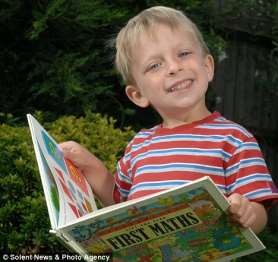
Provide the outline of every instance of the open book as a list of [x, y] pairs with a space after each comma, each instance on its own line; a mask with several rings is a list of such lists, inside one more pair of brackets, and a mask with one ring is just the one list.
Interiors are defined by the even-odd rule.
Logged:
[[242, 228], [232, 222], [227, 213], [229, 203], [209, 177], [205, 177], [184, 185], [145, 197], [128, 201], [108, 207], [97, 209], [93, 193], [86, 179], [71, 162], [64, 158], [56, 142], [31, 115], [27, 115], [49, 214], [52, 229], [50, 231], [58, 236], [70, 247], [88, 261], [94, 260], [96, 255], [112, 254], [114, 261], [226, 261], [262, 250], [264, 246], [251, 230]]

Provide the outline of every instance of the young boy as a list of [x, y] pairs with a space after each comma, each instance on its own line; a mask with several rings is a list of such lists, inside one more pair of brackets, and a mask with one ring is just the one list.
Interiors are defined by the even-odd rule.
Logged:
[[87, 178], [95, 193], [105, 205], [110, 205], [116, 202], [129, 200], [173, 187], [209, 175], [223, 193], [228, 197], [231, 205], [229, 210], [233, 218], [244, 227], [250, 227], [257, 233], [263, 229], [267, 221], [267, 215], [264, 207], [266, 203], [278, 198], [278, 194], [270, 176], [258, 145], [255, 139], [249, 132], [239, 125], [227, 120], [217, 112], [212, 113], [206, 108], [205, 97], [209, 82], [213, 79], [214, 69], [214, 61], [197, 27], [181, 12], [171, 8], [158, 6], [147, 9], [131, 19], [128, 23], [120, 32], [116, 40], [116, 65], [126, 84], [126, 94], [132, 102], [141, 107], [151, 106], [161, 115], [162, 123], [150, 129], [140, 131], [127, 146], [125, 153], [118, 163], [115, 177], [110, 174], [101, 161], [80, 145], [71, 141], [60, 144], [65, 157], [71, 159]]

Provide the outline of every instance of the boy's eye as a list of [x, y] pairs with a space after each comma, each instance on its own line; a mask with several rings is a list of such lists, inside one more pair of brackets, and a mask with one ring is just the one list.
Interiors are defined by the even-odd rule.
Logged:
[[149, 67], [148, 65], [147, 71], [154, 71], [158, 70], [161, 65], [161, 63], [155, 63], [151, 64]]
[[182, 51], [177, 55], [180, 57], [185, 57], [191, 53], [188, 51]]

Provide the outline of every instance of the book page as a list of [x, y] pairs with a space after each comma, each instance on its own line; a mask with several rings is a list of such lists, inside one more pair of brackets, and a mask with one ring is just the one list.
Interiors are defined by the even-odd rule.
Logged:
[[30, 127], [37, 160], [42, 181], [50, 218], [51, 222], [52, 228], [56, 228], [60, 226], [64, 225], [97, 209], [94, 197], [90, 186], [84, 177], [74, 165], [68, 160], [63, 157], [63, 155], [56, 142], [38, 122], [35, 118], [28, 114], [28, 120]]

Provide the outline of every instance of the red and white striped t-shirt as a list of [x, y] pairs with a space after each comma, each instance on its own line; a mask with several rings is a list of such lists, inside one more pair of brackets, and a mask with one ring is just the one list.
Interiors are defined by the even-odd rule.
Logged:
[[258, 144], [253, 135], [249, 133], [246, 129], [239, 125], [222, 117], [218, 112], [215, 112], [202, 120], [187, 124], [182, 125], [171, 129], [165, 128], [159, 125], [147, 130], [142, 130], [138, 133], [134, 137], [127, 147], [124, 155], [117, 165], [117, 170], [115, 177], [114, 200], [118, 202], [136, 198], [174, 187], [205, 176], [210, 176], [222, 192], [226, 195], [233, 193], [239, 193], [251, 200], [260, 201], [278, 198], [278, 192], [267, 169], [265, 162]]

